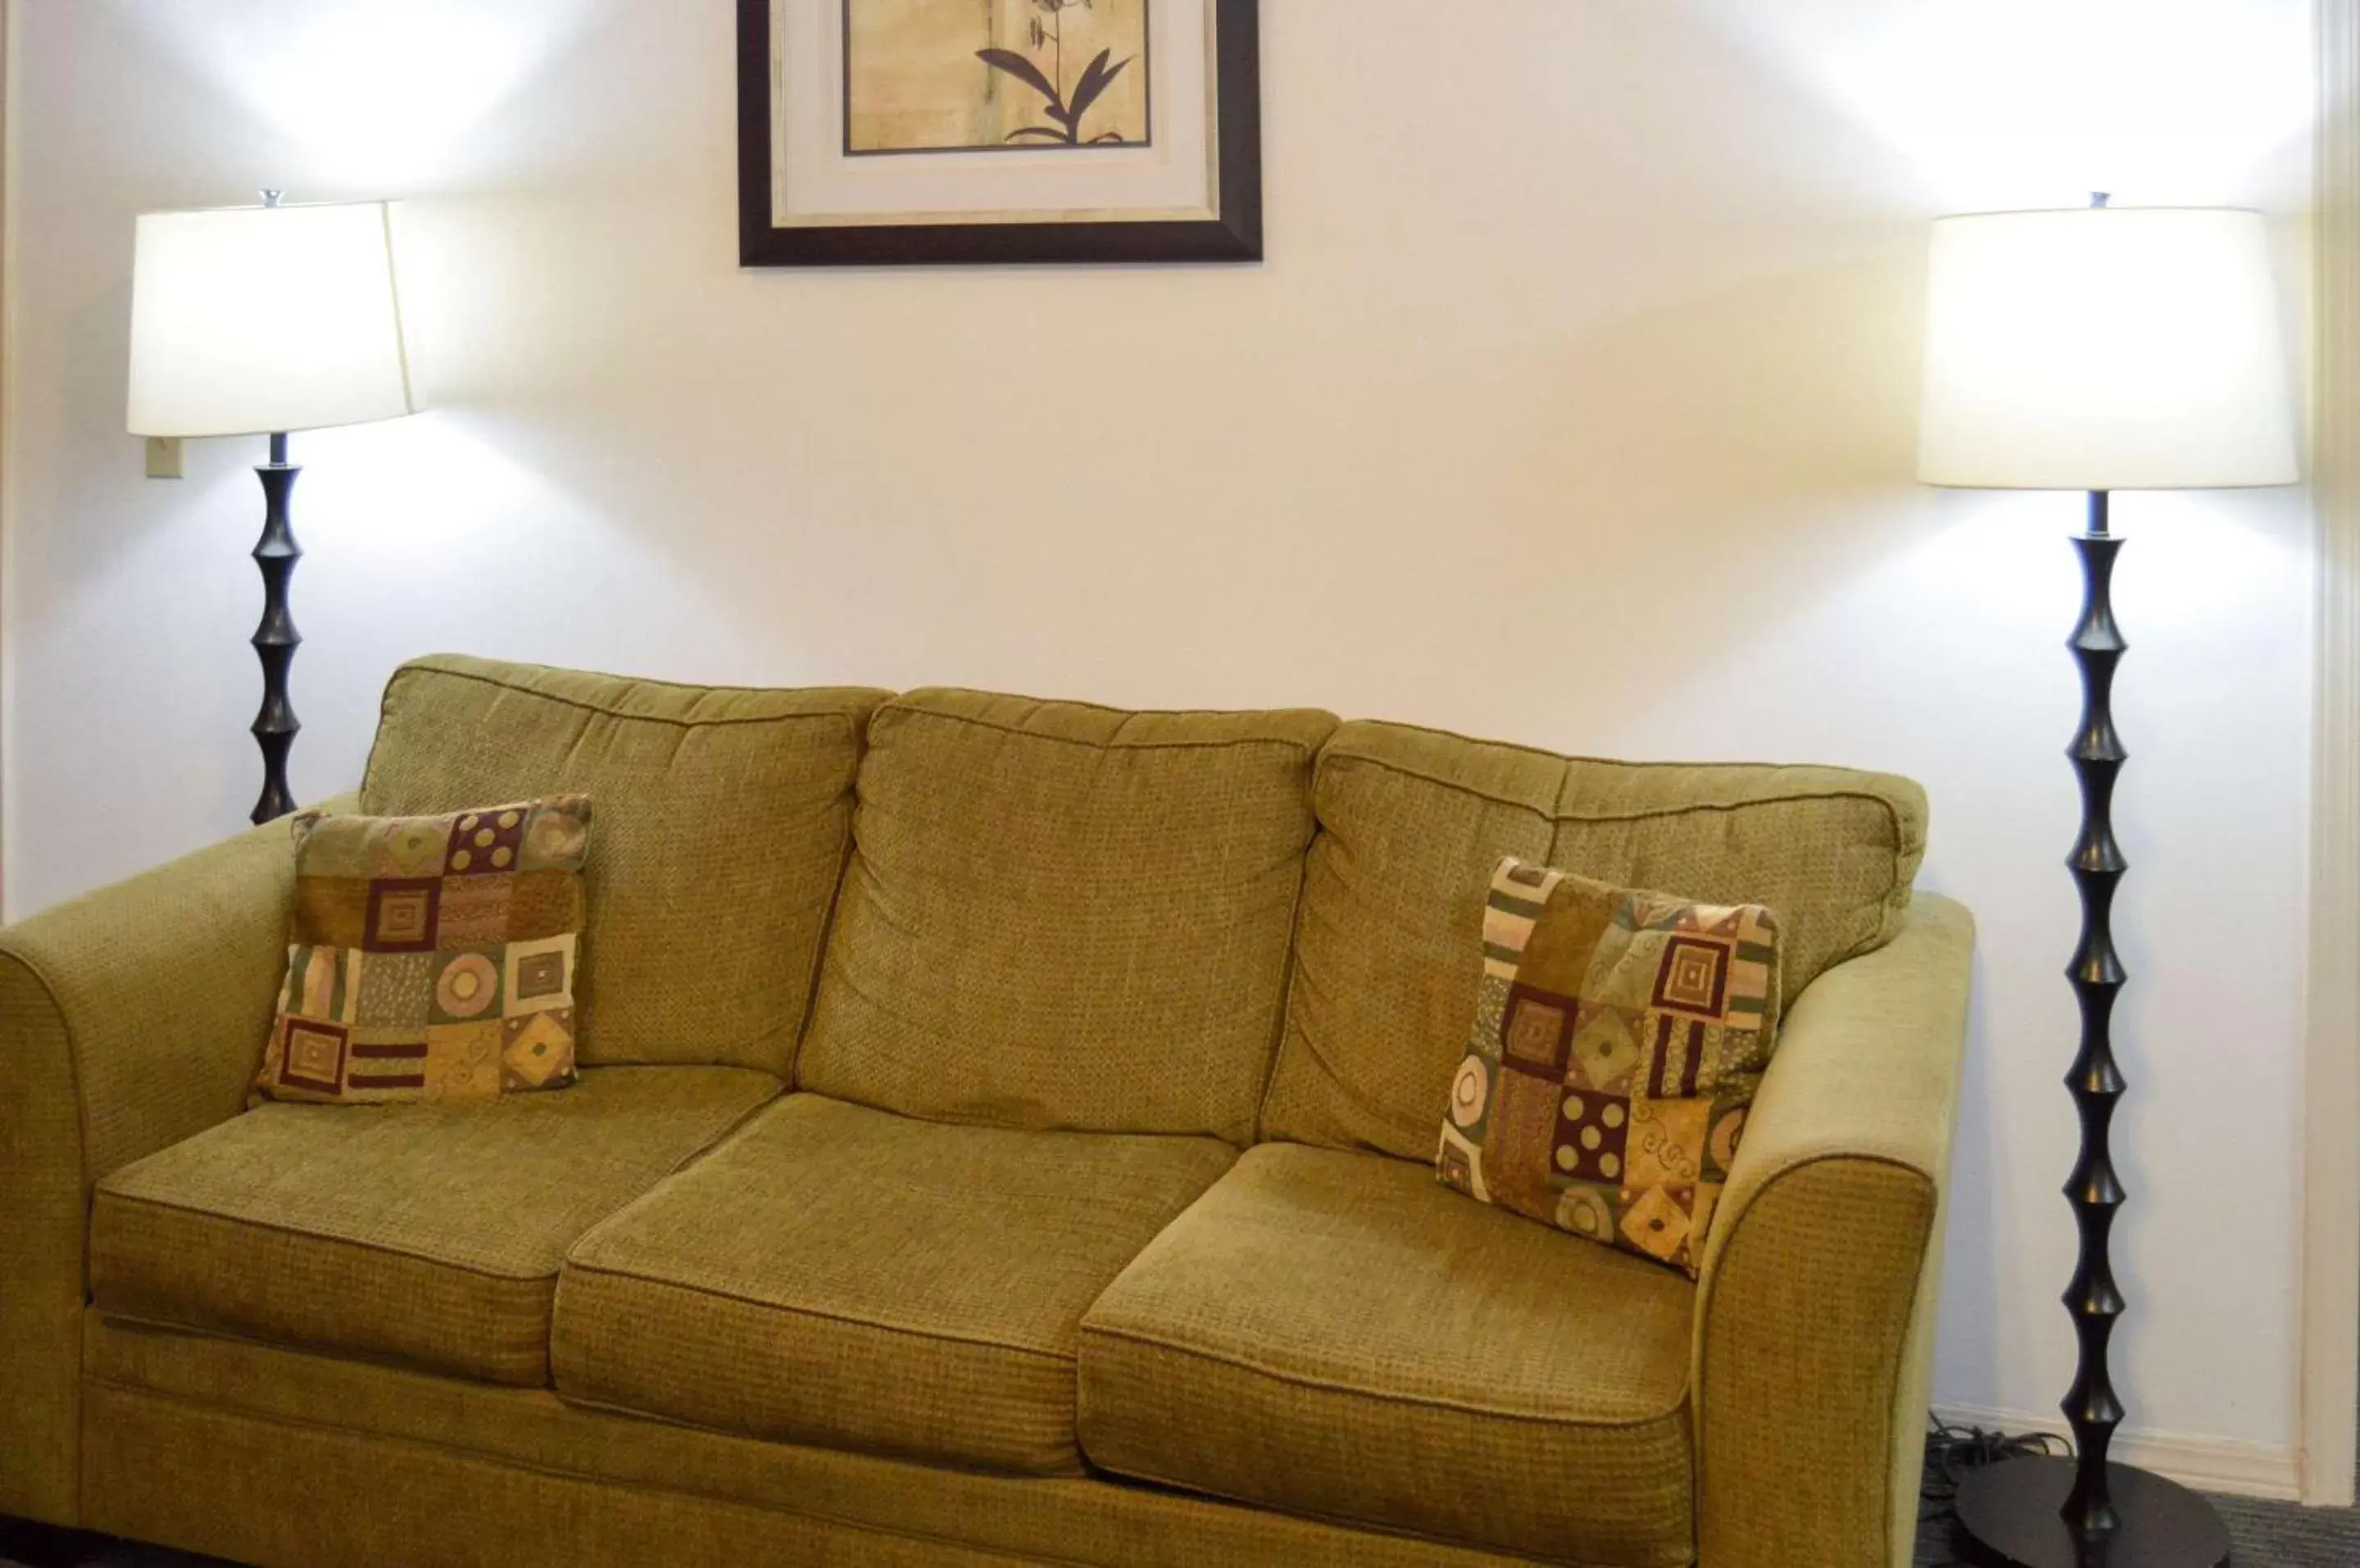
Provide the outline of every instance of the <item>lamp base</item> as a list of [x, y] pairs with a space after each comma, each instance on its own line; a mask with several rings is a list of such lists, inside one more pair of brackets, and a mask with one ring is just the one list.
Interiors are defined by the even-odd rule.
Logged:
[[2230, 1543], [2225, 1528], [2211, 1505], [2194, 1492], [2147, 1472], [2119, 1465], [2107, 1465], [2111, 1498], [2122, 1523], [2102, 1546], [2086, 1547], [2067, 1526], [2060, 1513], [2076, 1476], [2071, 1459], [2028, 1457], [2009, 1460], [1969, 1472], [1961, 1481], [1955, 1502], [1956, 1518], [1972, 1548], [1972, 1560], [2003, 1568], [2220, 1568], [2228, 1562]]

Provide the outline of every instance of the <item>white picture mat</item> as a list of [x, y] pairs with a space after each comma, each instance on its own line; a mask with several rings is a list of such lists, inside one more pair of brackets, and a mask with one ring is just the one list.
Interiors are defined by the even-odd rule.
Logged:
[[1153, 70], [1151, 146], [1093, 148], [1081, 152], [962, 150], [848, 158], [845, 143], [844, 16], [842, 0], [771, 0], [773, 223], [777, 227], [954, 222], [1204, 221], [1218, 218], [1214, 0], [1158, 0], [1149, 8]]

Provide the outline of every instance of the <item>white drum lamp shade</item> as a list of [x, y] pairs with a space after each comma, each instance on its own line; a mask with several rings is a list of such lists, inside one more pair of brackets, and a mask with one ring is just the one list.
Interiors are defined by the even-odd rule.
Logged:
[[390, 419], [419, 411], [405, 346], [391, 239], [392, 204], [377, 201], [157, 213], [140, 216], [137, 224], [127, 423], [131, 433], [146, 436], [200, 437], [283, 432]]
[[2299, 479], [2294, 413], [2263, 220], [2256, 212], [2229, 210], [2101, 207], [1968, 215], [1941, 219], [1933, 227], [1918, 477], [1935, 485], [2096, 491], [2270, 485]]

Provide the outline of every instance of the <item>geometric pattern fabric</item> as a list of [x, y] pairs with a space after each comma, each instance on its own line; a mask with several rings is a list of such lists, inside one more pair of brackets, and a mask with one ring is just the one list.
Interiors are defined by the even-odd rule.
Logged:
[[1507, 858], [1496, 869], [1484, 911], [1482, 975], [1472, 1036], [1452, 1083], [1437, 1156], [1437, 1179], [1451, 1189], [1584, 1237], [1698, 1274], [1709, 1226], [1775, 1038], [1780, 993], [1780, 934], [1775, 916], [1764, 906], [1708, 906], [1619, 887]]
[[471, 1099], [565, 1086], [576, 1081], [575, 980], [585, 909], [582, 873], [592, 814], [587, 796], [567, 795], [434, 817], [381, 818], [308, 812], [296, 816], [297, 878], [290, 925], [288, 970], [255, 1088], [273, 1099], [334, 1104]]

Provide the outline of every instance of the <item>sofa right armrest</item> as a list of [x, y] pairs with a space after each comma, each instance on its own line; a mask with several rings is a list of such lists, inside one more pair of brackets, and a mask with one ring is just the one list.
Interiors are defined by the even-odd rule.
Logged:
[[1961, 905], [1922, 892], [1892, 943], [1826, 972], [1797, 998], [1750, 1116], [1711, 1229], [1699, 1290], [1692, 1393], [1699, 1471], [1699, 1546], [1701, 1568], [1907, 1568], [1913, 1556], [1944, 1217], [1971, 976], [1973, 922]]
[[111, 1171], [239, 1114], [260, 1057], [284, 971], [294, 855], [290, 823], [280, 820], [0, 931], [0, 1512], [71, 1527], [78, 1524], [79, 1384], [88, 1206], [92, 1187]]

